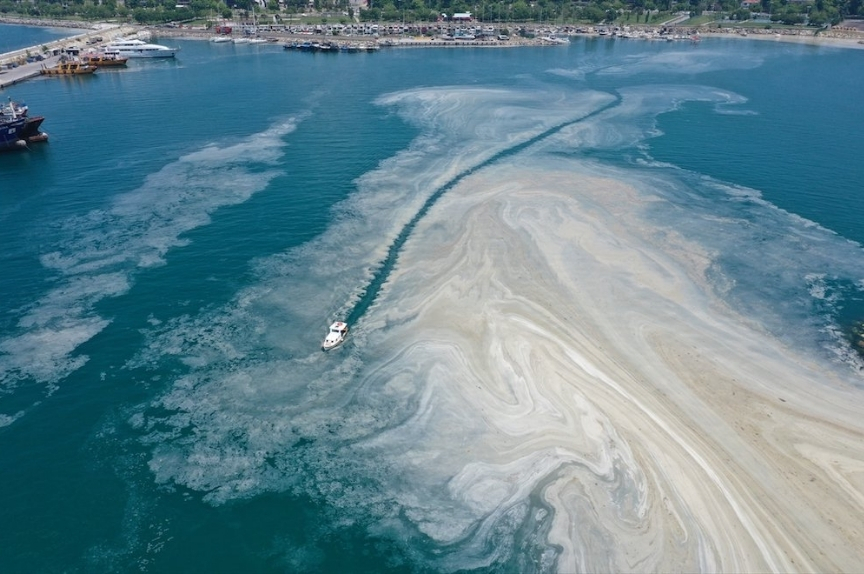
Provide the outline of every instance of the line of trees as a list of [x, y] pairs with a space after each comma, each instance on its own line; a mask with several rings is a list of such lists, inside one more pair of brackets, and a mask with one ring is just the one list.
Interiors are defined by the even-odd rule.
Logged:
[[[846, 17], [864, 17], [864, 0], [761, 0], [759, 5], [748, 9], [738, 0], [371, 0], [370, 8], [359, 11], [361, 19], [371, 21], [400, 21], [413, 22], [434, 20], [442, 13], [471, 12], [477, 20], [485, 22], [518, 22], [595, 23], [625, 20], [635, 23], [648, 22], [660, 15], [683, 11], [698, 15], [706, 11], [719, 12], [734, 20], [748, 20], [753, 9], [770, 15], [772, 20], [786, 24], [807, 24], [813, 26], [836, 24]], [[15, 14], [39, 18], [101, 20], [114, 18], [129, 19], [142, 24], [153, 24], [174, 21], [187, 21], [198, 18], [212, 18], [215, 14], [229, 19], [235, 9], [251, 11], [254, 0], [202, 0], [190, 0], [188, 6], [178, 7], [177, 0], [126, 0], [122, 5], [113, 0], [0, 0], [0, 14]], [[267, 11], [274, 14], [303, 12], [309, 9], [308, 0], [283, 0], [281, 8], [277, 0], [267, 0]], [[347, 0], [314, 0], [314, 9], [321, 11], [352, 13]]]

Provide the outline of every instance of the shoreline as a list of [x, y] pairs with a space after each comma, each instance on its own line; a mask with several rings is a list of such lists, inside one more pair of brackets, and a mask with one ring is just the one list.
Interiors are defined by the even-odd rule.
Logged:
[[[445, 39], [441, 37], [396, 35], [386, 34], [382, 36], [360, 35], [305, 34], [285, 31], [268, 31], [263, 38], [272, 44], [286, 45], [291, 42], [322, 42], [339, 47], [362, 45], [368, 48], [454, 48], [458, 49], [487, 48], [551, 47], [565, 45], [574, 37], [586, 37], [633, 41], [673, 41], [694, 42], [708, 37], [794, 43], [837, 48], [864, 49], [864, 32], [850, 28], [837, 28], [829, 30], [789, 29], [776, 30], [760, 28], [749, 29], [672, 26], [627, 26], [618, 29], [620, 34], [608, 34], [603, 27], [580, 28], [578, 32], [569, 25], [563, 29], [531, 26], [532, 37], [512, 36], [508, 39]], [[79, 21], [0, 17], [0, 24], [68, 29], [80, 32], [48, 43], [54, 48], [62, 48], [82, 42], [97, 34], [111, 38], [145, 31], [154, 38], [167, 38], [206, 41], [216, 36], [214, 30], [208, 28], [145, 26], [104, 21], [89, 23]], [[43, 62], [24, 60], [33, 50], [44, 49], [47, 44], [0, 53], [0, 90], [39, 75]], [[243, 35], [239, 34], [225, 36], [234, 39]], [[92, 49], [99, 50], [101, 45], [91, 45]]]
[[[714, 28], [707, 26], [635, 25], [626, 27], [636, 34], [681, 34], [740, 39], [769, 40], [860, 49], [864, 49], [864, 32], [849, 28], [836, 27], [829, 30], [795, 29], [735, 28], [728, 27]], [[385, 35], [379, 37], [347, 35], [307, 35], [282, 32], [267, 32], [266, 37], [276, 42], [300, 40], [323, 39], [334, 42], [374, 42], [383, 47], [519, 47], [556, 45], [540, 37], [528, 38], [513, 36], [507, 41], [492, 40], [442, 40], [434, 37]], [[0, 23], [4, 24], [89, 30], [100, 30], [120, 27], [149, 32], [155, 37], [166, 37], [190, 40], [205, 40], [215, 35], [213, 30], [200, 28], [172, 28], [103, 21], [90, 23], [78, 21], [26, 18], [0, 16]], [[604, 37], [598, 31], [600, 26], [587, 26], [588, 32], [568, 33], [568, 37]], [[665, 37], [622, 37], [607, 35], [611, 39], [656, 40], [664, 41]], [[539, 25], [521, 25], [537, 31], [549, 28]]]
[[731, 38], [747, 40], [771, 41], [828, 46], [857, 49], [864, 49], [864, 32], [851, 32], [846, 30], [835, 32], [829, 36], [830, 32], [819, 34], [787, 33], [779, 31], [760, 29], [753, 31], [748, 30], [746, 35], [732, 29], [721, 29], [717, 32], [708, 29], [698, 31], [703, 37], [714, 37]]
[[[676, 34], [697, 35], [702, 38], [715, 37], [738, 39], [768, 40], [859, 49], [864, 49], [864, 33], [848, 29], [823, 31], [806, 29], [792, 30], [717, 28], [682, 26], [630, 26], [630, 30], [635, 33], [650, 34], [666, 33], [671, 36]], [[302, 35], [279, 32], [268, 32], [267, 37], [275, 38], [279, 41], [308, 40], [312, 39], [336, 42], [376, 42], [383, 47], [405, 48], [428, 47], [500, 48], [559, 45], [537, 36], [530, 38], [512, 36], [508, 41], [488, 40], [442, 40], [434, 37], [385, 35], [376, 39], [369, 36]], [[205, 40], [215, 35], [210, 29], [143, 27], [155, 37], [166, 37], [189, 40]], [[588, 27], [591, 31], [568, 34], [568, 38], [592, 37], [622, 40], [667, 41], [665, 37], [625, 37], [601, 34], [593, 27]], [[546, 29], [541, 26], [533, 26], [534, 30]]]

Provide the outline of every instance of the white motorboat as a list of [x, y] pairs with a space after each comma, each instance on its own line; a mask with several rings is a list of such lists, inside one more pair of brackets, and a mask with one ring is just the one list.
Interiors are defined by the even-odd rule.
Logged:
[[561, 37], [553, 35], [548, 35], [550, 36], [545, 36], [540, 39], [544, 42], [551, 44], [570, 44], [569, 39], [565, 37]]
[[121, 57], [132, 58], [169, 58], [174, 57], [178, 48], [171, 48], [161, 45], [148, 43], [139, 39], [126, 39], [112, 42], [104, 50], [105, 53]]
[[347, 336], [348, 332], [348, 326], [346, 323], [337, 321], [331, 324], [329, 331], [322, 344], [322, 350], [327, 351], [336, 347], [343, 343]]

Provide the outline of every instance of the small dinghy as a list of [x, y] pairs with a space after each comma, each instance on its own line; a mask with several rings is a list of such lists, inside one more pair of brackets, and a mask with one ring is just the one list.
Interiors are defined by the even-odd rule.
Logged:
[[346, 323], [337, 321], [331, 325], [329, 331], [322, 344], [322, 350], [327, 351], [332, 349], [342, 344], [347, 336], [349, 330]]

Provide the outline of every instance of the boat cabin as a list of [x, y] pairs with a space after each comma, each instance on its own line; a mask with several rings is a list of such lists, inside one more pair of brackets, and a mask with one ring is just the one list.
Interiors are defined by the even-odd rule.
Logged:
[[346, 323], [337, 321], [331, 324], [329, 331], [322, 344], [322, 350], [329, 350], [341, 344], [347, 336], [348, 332], [348, 327]]

